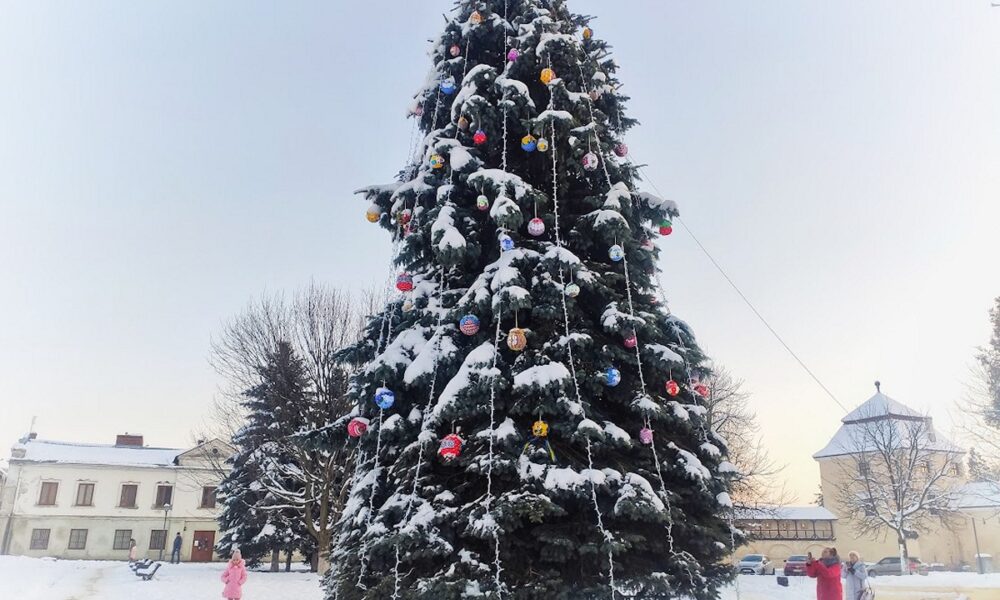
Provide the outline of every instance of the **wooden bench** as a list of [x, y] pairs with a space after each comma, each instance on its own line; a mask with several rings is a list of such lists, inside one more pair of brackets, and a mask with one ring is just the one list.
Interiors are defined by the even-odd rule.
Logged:
[[131, 570], [136, 571], [142, 569], [146, 569], [153, 564], [154, 561], [151, 559], [142, 559], [144, 560], [131, 562], [128, 565]]
[[148, 566], [135, 570], [135, 575], [139, 577], [144, 581], [150, 581], [163, 563], [157, 562], [150, 567]]

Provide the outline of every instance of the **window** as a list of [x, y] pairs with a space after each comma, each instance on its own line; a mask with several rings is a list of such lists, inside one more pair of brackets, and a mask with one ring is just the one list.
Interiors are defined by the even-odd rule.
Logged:
[[130, 543], [132, 536], [132, 530], [116, 530], [114, 536], [113, 549], [118, 550], [128, 550], [130, 547]]
[[154, 505], [155, 508], [163, 508], [171, 503], [172, 497], [172, 486], [166, 485], [159, 485], [157, 488], [155, 504]]
[[33, 529], [32, 531], [30, 543], [30, 549], [35, 550], [44, 550], [48, 548], [50, 529]]
[[859, 473], [862, 476], [868, 476], [869, 472], [869, 466], [867, 462], [863, 461], [858, 463]]
[[201, 508], [210, 508], [214, 509], [216, 506], [216, 487], [212, 486], [208, 486], [202, 488]]
[[71, 529], [69, 539], [68, 549], [73, 550], [82, 550], [86, 548], [86, 545], [88, 533], [88, 529]]
[[125, 508], [136, 508], [137, 486], [136, 484], [123, 484], [121, 490], [121, 494], [119, 506]]
[[56, 500], [58, 489], [58, 482], [42, 482], [38, 503], [39, 505], [48, 506], [53, 506], [56, 504]]
[[93, 497], [95, 486], [93, 483], [80, 483], [78, 487], [75, 505], [78, 506], [93, 506]]
[[166, 547], [167, 530], [151, 530], [149, 549], [152, 550], [164, 550]]

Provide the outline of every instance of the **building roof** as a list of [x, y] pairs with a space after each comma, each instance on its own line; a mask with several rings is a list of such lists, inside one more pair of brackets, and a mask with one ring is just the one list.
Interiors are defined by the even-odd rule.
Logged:
[[[30, 439], [17, 443], [12, 448], [12, 460], [29, 462], [104, 465], [155, 466], [172, 466], [177, 456], [186, 451], [182, 449], [141, 447], [74, 443], [34, 439]], [[19, 450], [23, 450], [23, 455], [19, 456]]]
[[923, 418], [924, 416], [892, 398], [878, 391], [878, 392], [841, 419], [842, 423], [850, 423], [888, 416], [902, 418]]
[[936, 431], [928, 417], [919, 413], [879, 391], [843, 418], [842, 425], [824, 448], [814, 454], [813, 459], [820, 459], [854, 454], [874, 449], [865, 447], [869, 442], [870, 435], [864, 435], [871, 422], [884, 421], [890, 426], [902, 430], [897, 433], [904, 440], [909, 438], [907, 429], [918, 427], [927, 430], [920, 432], [924, 439], [921, 446], [933, 451], [952, 453], [965, 452]]
[[981, 508], [1000, 509], [1000, 484], [993, 482], [970, 482], [956, 490], [955, 495], [954, 508], [959, 510]]
[[762, 507], [754, 509], [745, 509], [737, 516], [741, 519], [752, 520], [837, 520], [836, 515], [826, 508], [821, 506], [810, 505], [806, 506], [786, 506]]

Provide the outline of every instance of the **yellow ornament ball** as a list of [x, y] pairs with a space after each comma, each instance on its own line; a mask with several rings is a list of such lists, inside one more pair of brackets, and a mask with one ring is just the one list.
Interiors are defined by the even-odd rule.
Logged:
[[547, 85], [556, 77], [554, 70], [550, 68], [546, 68], [541, 71], [540, 78], [541, 82]]
[[514, 328], [509, 331], [507, 338], [507, 344], [510, 349], [517, 352], [523, 351], [526, 347], [527, 341], [524, 329], [518, 328]]
[[536, 145], [536, 149], [541, 152], [546, 152], [549, 148], [549, 142], [544, 138], [538, 138]]
[[540, 419], [532, 424], [532, 433], [535, 437], [542, 438], [547, 437], [549, 429], [549, 427], [547, 423]]
[[478, 11], [474, 11], [469, 18], [469, 22], [475, 24], [479, 24], [483, 22], [483, 18], [482, 14]]
[[593, 30], [589, 27], [585, 27], [582, 31], [583, 39], [588, 40], [592, 38], [593, 34]]
[[381, 212], [380, 208], [376, 205], [372, 205], [366, 212], [366, 218], [368, 222], [372, 223], [376, 223], [380, 220]]
[[430, 157], [429, 162], [430, 166], [434, 169], [442, 169], [445, 165], [445, 161], [444, 157], [438, 154], [434, 154]]

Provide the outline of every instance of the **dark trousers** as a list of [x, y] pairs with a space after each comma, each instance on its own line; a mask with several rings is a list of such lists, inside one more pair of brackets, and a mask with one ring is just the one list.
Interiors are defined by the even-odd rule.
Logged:
[[171, 564], [179, 564], [180, 562], [180, 549], [175, 549], [172, 551], [171, 558]]

